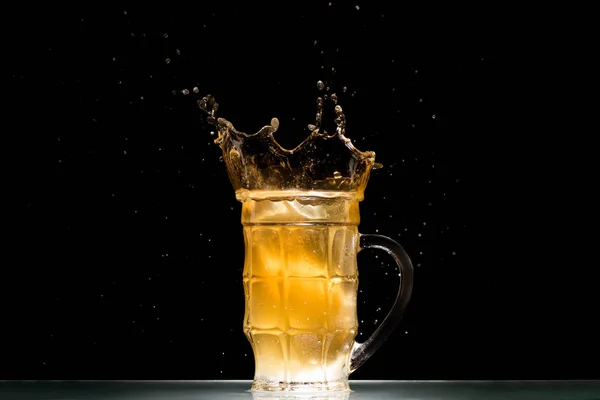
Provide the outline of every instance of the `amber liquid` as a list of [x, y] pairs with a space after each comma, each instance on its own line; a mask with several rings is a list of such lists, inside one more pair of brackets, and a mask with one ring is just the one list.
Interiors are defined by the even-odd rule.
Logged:
[[248, 199], [243, 204], [243, 216], [246, 256], [244, 272], [244, 287], [246, 298], [244, 330], [253, 348], [256, 366], [254, 383], [311, 383], [346, 382], [349, 371], [350, 356], [357, 330], [356, 300], [358, 283], [357, 278], [356, 255], [358, 248], [358, 206], [352, 201], [336, 199], [317, 199], [302, 201], [290, 199], [256, 201]]

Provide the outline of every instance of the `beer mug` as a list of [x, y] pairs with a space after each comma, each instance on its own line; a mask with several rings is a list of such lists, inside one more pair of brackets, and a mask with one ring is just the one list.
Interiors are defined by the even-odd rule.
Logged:
[[[358, 151], [344, 135], [345, 119], [340, 106], [336, 106], [338, 129], [331, 135], [315, 126], [308, 138], [293, 150], [286, 150], [277, 143], [273, 136], [279, 125], [277, 118], [254, 134], [246, 134], [236, 130], [229, 121], [215, 117], [216, 105], [211, 97], [205, 97], [200, 104], [218, 130], [218, 137], [215, 141], [221, 147], [229, 178], [242, 205], [242, 221], [245, 246], [245, 262], [243, 272], [245, 300], [244, 332], [251, 344], [255, 360], [255, 373], [252, 389], [256, 391], [343, 391], [349, 389], [348, 376], [370, 357], [381, 345], [398, 323], [410, 299], [413, 280], [413, 269], [410, 259], [399, 244], [385, 236], [359, 233], [359, 203], [363, 198], [370, 171], [375, 165], [375, 153]], [[369, 339], [362, 343], [355, 342], [357, 331], [357, 300], [358, 284], [357, 253], [363, 249], [378, 249], [388, 253], [397, 264], [400, 272], [400, 287], [393, 308]]]
[[[358, 230], [359, 216], [358, 201], [351, 197], [283, 197], [283, 194], [272, 193], [273, 197], [261, 199], [246, 198], [241, 207], [246, 250], [244, 273], [244, 288], [246, 301], [244, 331], [252, 345], [256, 366], [253, 388], [271, 390], [283, 388], [326, 390], [348, 390], [348, 375], [357, 368], [378, 348], [397, 322], [410, 297], [412, 278], [411, 263], [401, 246], [391, 239], [380, 235], [360, 234]], [[401, 270], [401, 288], [393, 309], [375, 332], [366, 342], [359, 344], [354, 341], [357, 333], [357, 296], [358, 284], [357, 253], [364, 248], [380, 249], [390, 254]]]

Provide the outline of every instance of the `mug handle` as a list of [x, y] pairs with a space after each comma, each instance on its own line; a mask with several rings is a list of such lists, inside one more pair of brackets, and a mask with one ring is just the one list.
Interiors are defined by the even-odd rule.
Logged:
[[383, 250], [393, 257], [398, 266], [400, 273], [400, 284], [396, 299], [390, 311], [376, 330], [365, 342], [361, 343], [355, 342], [351, 353], [350, 362], [350, 374], [358, 368], [381, 346], [400, 321], [409, 302], [411, 296], [413, 283], [413, 267], [410, 259], [400, 244], [388, 237], [382, 235], [372, 234], [360, 234], [360, 241], [359, 252], [363, 249], [378, 249]]

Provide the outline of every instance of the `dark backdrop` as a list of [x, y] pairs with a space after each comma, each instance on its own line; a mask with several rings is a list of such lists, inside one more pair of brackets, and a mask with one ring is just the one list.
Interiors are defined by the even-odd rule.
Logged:
[[[415, 267], [414, 296], [405, 317], [387, 343], [352, 377], [358, 379], [527, 379], [592, 377], [589, 365], [597, 348], [589, 329], [576, 317], [582, 303], [567, 300], [574, 290], [560, 270], [560, 260], [548, 255], [556, 243], [539, 250], [535, 243], [541, 231], [518, 204], [528, 204], [518, 143], [524, 142], [517, 122], [508, 131], [501, 128], [517, 95], [508, 88], [521, 61], [503, 45], [512, 26], [492, 9], [415, 10], [392, 2], [214, 2], [177, 7], [163, 4], [138, 7], [47, 7], [15, 10], [4, 17], [10, 29], [5, 65], [9, 70], [7, 135], [18, 143], [4, 152], [14, 159], [16, 213], [8, 211], [7, 219], [17, 217], [4, 262], [3, 354], [0, 358], [0, 378], [107, 379], [251, 379], [253, 371], [252, 351], [242, 332], [243, 294], [241, 279], [243, 244], [239, 208], [208, 126], [195, 100], [211, 92], [221, 104], [221, 114], [245, 131], [256, 131], [276, 115], [282, 123], [276, 139], [289, 148], [307, 135], [306, 125], [314, 121], [317, 80], [323, 80], [338, 93], [348, 119], [347, 134], [360, 150], [374, 150], [384, 169], [373, 172], [361, 210], [361, 232], [385, 234], [399, 241], [411, 256]], [[386, 258], [360, 252], [359, 339], [368, 336], [387, 312], [397, 281]]]

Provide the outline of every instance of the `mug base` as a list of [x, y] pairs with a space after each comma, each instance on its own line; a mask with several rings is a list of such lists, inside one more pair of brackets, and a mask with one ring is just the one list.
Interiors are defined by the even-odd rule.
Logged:
[[311, 393], [334, 392], [350, 392], [349, 384], [348, 381], [324, 382], [295, 382], [273, 381], [268, 381], [260, 379], [254, 379], [251, 390], [253, 392], [290, 392]]

